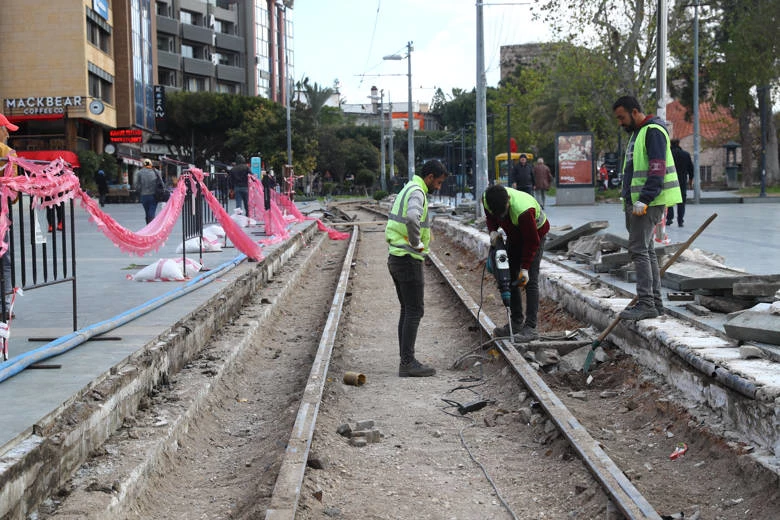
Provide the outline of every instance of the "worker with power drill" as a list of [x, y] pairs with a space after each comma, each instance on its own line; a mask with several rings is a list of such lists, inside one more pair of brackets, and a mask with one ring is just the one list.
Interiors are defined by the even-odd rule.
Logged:
[[[502, 229], [507, 237], [506, 247], [508, 252], [512, 283], [510, 295], [511, 327], [514, 342], [528, 342], [538, 338], [537, 325], [537, 318], [539, 306], [539, 272], [546, 235], [549, 230], [550, 225], [537, 200], [530, 194], [500, 185], [495, 185], [488, 188], [483, 194], [482, 203], [486, 213], [487, 228], [490, 233], [491, 243], [495, 248], [500, 238], [498, 228]], [[503, 327], [497, 327], [493, 333], [493, 337], [508, 337], [510, 333], [510, 323]], [[524, 318], [521, 288], [525, 288], [526, 296], [526, 310]]]

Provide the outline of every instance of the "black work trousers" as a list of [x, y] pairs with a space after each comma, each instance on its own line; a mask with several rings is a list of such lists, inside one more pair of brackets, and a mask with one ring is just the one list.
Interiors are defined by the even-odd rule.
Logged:
[[400, 256], [389, 255], [388, 262], [388, 269], [394, 282], [400, 306], [400, 314], [398, 324], [398, 334], [400, 357], [401, 363], [407, 364], [415, 359], [415, 348], [416, 338], [420, 322], [424, 314], [424, 284], [423, 261], [412, 258], [410, 255]]
[[[687, 189], [681, 185], [682, 202], [676, 206], [677, 208], [677, 220], [679, 225], [682, 226], [684, 222], [685, 207], [687, 200]], [[667, 208], [666, 221], [666, 225], [668, 226], [672, 224], [674, 220], [675, 214], [675, 206], [671, 206]]]

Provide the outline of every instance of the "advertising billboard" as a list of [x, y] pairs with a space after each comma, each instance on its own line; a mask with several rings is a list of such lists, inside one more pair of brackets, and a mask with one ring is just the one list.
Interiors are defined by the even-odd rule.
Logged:
[[592, 133], [558, 133], [556, 139], [557, 187], [575, 187], [594, 186], [595, 179], [594, 146], [594, 138]]

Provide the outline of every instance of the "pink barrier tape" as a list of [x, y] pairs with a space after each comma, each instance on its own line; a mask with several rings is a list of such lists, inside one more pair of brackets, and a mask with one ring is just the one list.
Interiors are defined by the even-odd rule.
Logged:
[[194, 167], [188, 171], [193, 178], [188, 180], [200, 184], [204, 198], [210, 208], [225, 231], [226, 235], [237, 249], [252, 259], [259, 261], [264, 258], [261, 248], [256, 242], [243, 231], [237, 223], [233, 220], [214, 196], [206, 187], [203, 181], [204, 175], [203, 171]]

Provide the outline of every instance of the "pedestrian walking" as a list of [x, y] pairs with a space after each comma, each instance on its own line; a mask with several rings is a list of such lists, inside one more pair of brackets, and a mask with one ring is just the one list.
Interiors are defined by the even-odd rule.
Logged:
[[273, 170], [269, 170], [271, 171], [264, 172], [261, 181], [263, 187], [264, 201], [264, 209], [267, 211], [271, 209], [271, 196], [272, 191], [275, 191], [276, 183]]
[[[538, 201], [532, 196], [522, 191], [498, 185], [490, 186], [484, 193], [482, 203], [485, 210], [487, 228], [491, 237], [491, 245], [495, 245], [498, 227], [502, 229], [507, 237], [506, 245], [510, 267], [510, 275], [513, 281], [510, 294], [510, 306], [513, 336], [513, 340], [519, 342], [528, 342], [538, 338], [537, 330], [539, 302], [539, 273], [546, 236], [550, 228], [550, 224]], [[493, 330], [494, 337], [508, 337], [510, 328], [508, 324]], [[525, 314], [523, 308], [521, 288], [525, 289], [526, 297]]]
[[527, 162], [527, 157], [525, 154], [521, 154], [519, 158], [519, 162], [512, 168], [511, 187], [525, 192], [529, 194], [533, 195], [534, 185], [534, 180], [533, 169]]
[[[694, 176], [693, 162], [689, 153], [680, 147], [680, 139], [671, 139], [671, 150], [677, 172], [679, 186], [681, 192], [682, 202], [677, 205], [677, 217], [678, 227], [684, 227], [685, 206], [687, 201], [687, 190], [689, 186], [692, 187]], [[666, 221], [666, 225], [670, 226], [674, 220], [675, 214], [675, 210], [674, 206], [670, 206], [667, 211]]]
[[428, 211], [428, 192], [439, 190], [449, 173], [438, 159], [426, 162], [403, 188], [396, 198], [389, 215], [385, 231], [386, 240], [389, 246], [388, 269], [393, 280], [400, 305], [400, 312], [398, 324], [398, 334], [400, 358], [399, 377], [425, 377], [432, 376], [437, 372], [434, 368], [419, 362], [415, 356], [415, 345], [419, 325], [424, 313], [424, 284], [423, 261], [428, 252], [431, 238], [431, 218]]
[[637, 303], [620, 312], [620, 319], [639, 320], [657, 317], [663, 310], [661, 291], [660, 273], [653, 238], [654, 227], [662, 221], [666, 207], [679, 204], [682, 200], [670, 144], [668, 131], [660, 118], [644, 114], [637, 99], [631, 96], [623, 96], [613, 104], [613, 110], [618, 122], [630, 135], [623, 166], [623, 183], [621, 195], [623, 199], [626, 224], [629, 235], [628, 251], [634, 264], [636, 279]]
[[548, 166], [544, 162], [543, 158], [539, 157], [533, 168], [534, 186], [534, 195], [536, 199], [544, 209], [546, 202], [546, 193], [549, 189], [553, 180], [553, 176]]
[[104, 170], [100, 169], [97, 173], [95, 179], [96, 184], [98, 189], [99, 201], [100, 207], [104, 207], [105, 205], [107, 195], [109, 191], [108, 184]]
[[235, 159], [235, 163], [231, 169], [229, 175], [229, 180], [230, 188], [233, 189], [236, 204], [236, 208], [242, 208], [246, 216], [249, 216], [248, 199], [248, 178], [250, 171], [244, 156], [238, 153]]
[[153, 168], [152, 161], [148, 158], [143, 161], [143, 167], [136, 173], [135, 182], [135, 189], [139, 194], [140, 201], [144, 210], [146, 224], [148, 224], [155, 218], [157, 205], [157, 201], [155, 197], [155, 193], [160, 180], [158, 172]]

